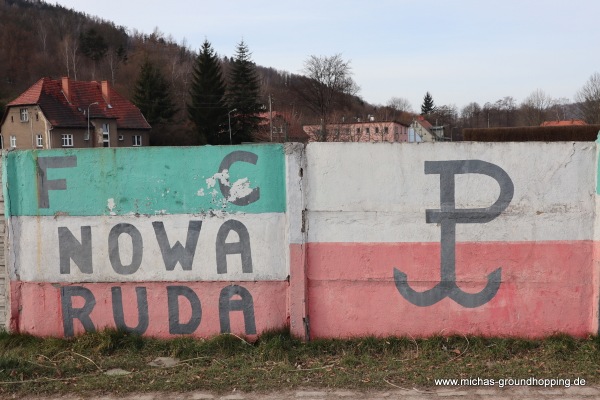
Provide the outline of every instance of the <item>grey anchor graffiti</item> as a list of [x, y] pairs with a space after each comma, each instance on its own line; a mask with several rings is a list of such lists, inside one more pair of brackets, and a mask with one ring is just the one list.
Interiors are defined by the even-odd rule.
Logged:
[[[478, 307], [488, 302], [496, 295], [501, 283], [501, 267], [497, 269], [488, 275], [486, 287], [478, 293], [468, 293], [461, 290], [456, 283], [455, 247], [456, 243], [456, 223], [487, 223], [499, 216], [509, 206], [514, 194], [514, 185], [507, 173], [497, 165], [479, 160], [455, 160], [451, 161], [425, 161], [425, 174], [440, 174], [440, 209], [426, 209], [426, 223], [438, 223], [441, 228], [441, 281], [433, 288], [422, 292], [418, 292], [411, 288], [406, 274], [394, 268], [394, 278], [397, 289], [404, 298], [415, 305], [423, 307], [430, 306], [447, 297], [467, 308], [473, 308]], [[455, 175], [471, 173], [487, 175], [496, 180], [500, 187], [500, 193], [497, 200], [490, 207], [473, 209], [456, 209], [455, 202]]]

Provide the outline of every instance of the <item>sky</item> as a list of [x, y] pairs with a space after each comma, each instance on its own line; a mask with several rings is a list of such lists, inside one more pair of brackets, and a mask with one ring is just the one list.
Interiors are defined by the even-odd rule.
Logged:
[[574, 101], [575, 95], [593, 74], [600, 71], [600, 0], [376, 0], [369, 2], [362, 0], [285, 0], [277, 2], [269, 0], [175, 0], [165, 1], [143, 0], [57, 0], [58, 4], [113, 22], [132, 31], [151, 33], [156, 29], [197, 51], [206, 38], [220, 56], [234, 56], [236, 47], [241, 40], [246, 43], [256, 64], [293, 73], [301, 73], [308, 56], [330, 56], [338, 54], [350, 62], [354, 79], [360, 88], [358, 95], [371, 104], [385, 105], [392, 97], [406, 98], [418, 112], [426, 92], [430, 92], [436, 105], [454, 105], [459, 109], [473, 101], [482, 105], [511, 95], [519, 104], [535, 90], [540, 89], [553, 98]]

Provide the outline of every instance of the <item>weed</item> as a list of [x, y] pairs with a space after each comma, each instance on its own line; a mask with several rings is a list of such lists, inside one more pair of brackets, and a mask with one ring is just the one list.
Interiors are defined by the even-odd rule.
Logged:
[[[173, 391], [202, 390], [221, 392], [233, 390], [250, 391], [278, 390], [284, 382], [287, 388], [307, 387], [369, 389], [386, 389], [394, 386], [411, 387], [431, 387], [437, 378], [463, 378], [476, 377], [495, 379], [510, 377], [563, 378], [583, 377], [589, 384], [600, 383], [600, 340], [596, 336], [581, 340], [559, 334], [543, 340], [454, 336], [439, 336], [423, 339], [389, 337], [336, 340], [320, 339], [304, 343], [290, 336], [287, 330], [266, 332], [253, 342], [234, 335], [225, 334], [209, 339], [196, 339], [188, 337], [166, 340], [142, 337], [125, 331], [105, 330], [68, 339], [42, 338], [0, 332], [0, 397], [44, 393], [50, 394], [105, 392], [118, 388], [119, 392]], [[159, 368], [148, 365], [151, 360], [167, 356], [177, 358], [180, 362], [171, 368]], [[103, 373], [114, 368], [126, 369], [131, 374], [123, 376], [108, 376]]]

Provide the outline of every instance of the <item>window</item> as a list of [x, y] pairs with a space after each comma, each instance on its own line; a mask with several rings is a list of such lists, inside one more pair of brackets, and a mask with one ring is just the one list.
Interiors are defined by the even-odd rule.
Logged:
[[377, 126], [375, 129], [375, 133], [379, 133], [379, 129]]
[[26, 122], [29, 120], [28, 117], [28, 109], [26, 108], [21, 108], [20, 111], [20, 121], [22, 122]]
[[360, 128], [356, 128], [356, 134], [360, 134], [361, 133], [361, 129]]
[[366, 133], [369, 134], [370, 132], [370, 128], [366, 128]]
[[384, 133], [387, 134], [389, 133], [389, 127], [384, 127]]
[[11, 135], [10, 138], [10, 147], [15, 148], [16, 148], [17, 144], [16, 146], [16, 137], [15, 135]]
[[73, 134], [63, 134], [61, 135], [62, 141], [62, 147], [73, 147]]
[[41, 134], [37, 134], [36, 137], [36, 143], [37, 147], [43, 147], [43, 138]]
[[142, 146], [142, 136], [140, 135], [133, 135], [132, 138], [133, 146]]
[[110, 134], [109, 124], [105, 123], [103, 125], [102, 123], [103, 142], [103, 147], [110, 147]]

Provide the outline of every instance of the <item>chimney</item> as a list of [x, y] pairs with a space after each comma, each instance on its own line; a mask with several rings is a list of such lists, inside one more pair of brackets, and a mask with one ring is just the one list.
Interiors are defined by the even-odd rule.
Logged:
[[101, 81], [102, 95], [106, 103], [110, 105], [111, 102], [108, 82], [108, 81], [103, 80], [105, 81]]
[[62, 90], [66, 98], [69, 103], [72, 103], [71, 83], [69, 77], [62, 77]]

